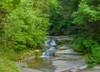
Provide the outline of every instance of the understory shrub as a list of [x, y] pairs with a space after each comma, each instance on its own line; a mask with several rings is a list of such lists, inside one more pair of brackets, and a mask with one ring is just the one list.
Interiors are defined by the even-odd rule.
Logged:
[[99, 43], [96, 39], [94, 40], [92, 36], [88, 37], [85, 36], [81, 37], [80, 37], [76, 40], [74, 50], [79, 51], [77, 52], [82, 52], [86, 54], [89, 54], [89, 59], [88, 60], [89, 64], [88, 67], [92, 67], [96, 65], [100, 64], [100, 48]]
[[[49, 24], [50, 25], [48, 16], [44, 16], [44, 14], [41, 14], [42, 11], [43, 10], [35, 10], [35, 9], [32, 4], [32, 2], [29, 2], [32, 0], [27, 1], [29, 0], [24, 0], [26, 1], [21, 1], [15, 8], [14, 6], [8, 7], [10, 6], [6, 7], [4, 3], [2, 6], [3, 9], [8, 9], [6, 10], [12, 9], [7, 13], [5, 14], [5, 18], [3, 18], [1, 25], [2, 23], [3, 27], [1, 37], [2, 42], [1, 40], [1, 42], [4, 46], [5, 49], [9, 48], [8, 52], [10, 50], [13, 50], [18, 53], [18, 52], [28, 49], [32, 49], [37, 47], [37, 45], [39, 46], [43, 44], [43, 42], [45, 39], [47, 32], [46, 32], [48, 28]], [[43, 15], [41, 17], [40, 14]], [[12, 2], [11, 3], [12, 5]]]
[[15, 63], [7, 59], [4, 59], [0, 58], [0, 72], [19, 72], [18, 69], [18, 68]]
[[91, 39], [91, 37], [80, 37], [82, 38], [78, 38], [75, 43], [75, 48], [73, 48], [77, 51], [87, 53], [91, 53], [91, 49], [93, 46], [97, 46], [99, 44], [97, 42]]
[[94, 66], [95, 65], [99, 65], [100, 63], [100, 46], [99, 45], [94, 47], [93, 45], [93, 48], [91, 50], [91, 56], [89, 58], [89, 63], [88, 67]]

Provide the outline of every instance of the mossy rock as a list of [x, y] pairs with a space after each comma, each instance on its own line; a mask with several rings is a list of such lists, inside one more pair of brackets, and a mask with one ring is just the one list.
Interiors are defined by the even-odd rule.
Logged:
[[35, 58], [37, 58], [42, 55], [42, 51], [38, 52], [35, 52]]

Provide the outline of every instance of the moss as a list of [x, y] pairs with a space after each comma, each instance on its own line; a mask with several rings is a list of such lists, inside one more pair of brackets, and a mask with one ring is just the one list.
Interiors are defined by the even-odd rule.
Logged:
[[75, 41], [76, 40], [73, 40], [69, 41], [69, 44], [73, 44]]
[[26, 50], [21, 53], [14, 55], [12, 55], [14, 56], [9, 58], [10, 60], [19, 61], [25, 58], [27, 58], [31, 56], [33, 56], [38, 57], [42, 55], [42, 51], [37, 52], [34, 50]]
[[63, 40], [62, 41], [58, 41], [58, 40], [55, 42], [59, 45], [64, 44], [68, 43], [67, 42]]
[[71, 38], [75, 37], [75, 35], [68, 35], [68, 37], [72, 37]]
[[24, 58], [32, 56], [36, 54], [36, 51], [34, 50], [26, 50], [21, 53], [14, 55], [13, 56], [13, 57], [8, 58], [11, 60], [18, 61], [24, 59]]
[[86, 54], [80, 58], [83, 59], [87, 61], [88, 61], [89, 55], [91, 54]]
[[18, 68], [15, 63], [7, 59], [4, 59], [0, 58], [0, 72], [19, 72], [18, 69]]
[[35, 53], [35, 58], [37, 58], [42, 55], [42, 51], [38, 52]]
[[[2, 53], [0, 55], [1, 58], [0, 58], [0, 72], [20, 72], [18, 71], [18, 68], [16, 65], [13, 61], [19, 61], [25, 58], [27, 58], [27, 57], [33, 56], [33, 55], [37, 57], [39, 56], [42, 55], [42, 52], [41, 51], [37, 52], [35, 50], [26, 50], [22, 52], [17, 54], [15, 53], [8, 56], [7, 54]], [[2, 58], [6, 58], [6, 59], [2, 59]], [[12, 61], [12, 60], [14, 60]]]
[[88, 64], [88, 68], [92, 68], [96, 65], [93, 64]]

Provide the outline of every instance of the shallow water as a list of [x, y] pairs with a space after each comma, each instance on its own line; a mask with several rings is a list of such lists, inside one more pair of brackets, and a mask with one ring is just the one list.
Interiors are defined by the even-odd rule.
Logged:
[[27, 63], [27, 64], [29, 68], [42, 71], [43, 72], [54, 72], [56, 68], [55, 69], [55, 65], [54, 67], [52, 63], [53, 55], [56, 51], [56, 45], [57, 45], [55, 40], [51, 39], [49, 39], [43, 43], [45, 43], [45, 46], [43, 50], [43, 54], [39, 57], [34, 59], [24, 61]]
[[56, 68], [52, 65], [52, 58], [36, 58], [34, 59], [24, 61], [27, 63], [27, 64], [29, 68], [39, 70], [45, 72], [54, 72]]
[[[70, 45], [72, 44], [67, 44], [65, 45], [60, 45], [62, 46], [58, 45], [57, 49], [54, 45], [53, 48], [51, 44], [51, 47], [47, 50], [44, 51], [47, 52], [47, 54], [43, 54], [42, 57], [30, 59], [31, 60], [27, 60], [23, 61], [26, 62], [28, 66], [28, 68], [32, 69], [30, 71], [26, 71], [24, 68], [24, 72], [72, 72], [70, 70], [83, 65], [87, 63], [79, 58], [83, 57], [78, 53], [73, 51], [74, 50], [69, 47], [73, 45], [74, 44]], [[54, 57], [49, 54], [48, 56], [48, 51], [49, 52], [53, 52], [54, 51], [56, 56]], [[49, 46], [47, 41], [46, 43], [45, 41], [46, 44], [44, 45]], [[57, 50], [55, 53], [56, 48]], [[50, 41], [49, 39], [48, 41]]]

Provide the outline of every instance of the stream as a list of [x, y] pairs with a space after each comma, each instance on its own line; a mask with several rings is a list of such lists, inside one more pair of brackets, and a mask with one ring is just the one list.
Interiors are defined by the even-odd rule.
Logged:
[[72, 44], [67, 44], [59, 45], [55, 42], [58, 40], [60, 41], [61, 40], [72, 40], [71, 38], [64, 36], [57, 36], [53, 37], [49, 37], [47, 40], [46, 42], [45, 40], [45, 47], [43, 48], [43, 52], [42, 56], [38, 57], [39, 58], [34, 58], [27, 60], [23, 61], [27, 63], [28, 67], [29, 68], [23, 68], [19, 71], [24, 72], [79, 72], [83, 70], [81, 69], [85, 69], [87, 66], [86, 61], [81, 59], [82, 58], [82, 54], [80, 53], [74, 52], [72, 48], [70, 48], [74, 45]]

